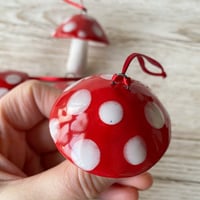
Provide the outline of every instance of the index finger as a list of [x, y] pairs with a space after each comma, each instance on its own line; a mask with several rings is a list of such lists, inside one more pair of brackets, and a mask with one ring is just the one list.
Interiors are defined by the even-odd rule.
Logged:
[[45, 118], [49, 118], [50, 112], [53, 105], [56, 99], [60, 95], [60, 91], [43, 83], [36, 81], [30, 80], [32, 81], [27, 81], [21, 84], [15, 88], [3, 97], [0, 101], [0, 112], [1, 118], [6, 120], [11, 126], [17, 130], [29, 130]]

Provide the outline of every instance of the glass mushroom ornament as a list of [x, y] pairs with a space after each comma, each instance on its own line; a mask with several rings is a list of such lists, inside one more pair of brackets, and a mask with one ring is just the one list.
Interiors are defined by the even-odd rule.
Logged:
[[[71, 46], [70, 46], [68, 59], [66, 67], [66, 74], [69, 75], [78, 76], [82, 76], [86, 67], [87, 62], [88, 42], [91, 43], [96, 44], [98, 47], [98, 44], [103, 45], [108, 45], [109, 43], [108, 39], [104, 31], [99, 23], [92, 17], [88, 15], [86, 11], [87, 11], [85, 7], [81, 6], [78, 5], [80, 4], [75, 4], [75, 6], [80, 8], [81, 9], [83, 13], [74, 15], [68, 19], [58, 27], [53, 35], [54, 38], [71, 38]], [[64, 1], [73, 5], [74, 5], [74, 3], [70, 1]]]
[[[145, 72], [152, 75], [165, 77], [166, 75], [162, 67], [158, 62], [151, 58], [142, 54], [133, 53], [126, 59], [121, 73], [112, 75], [95, 75], [84, 78], [67, 88], [57, 100], [54, 105], [51, 112], [49, 125], [51, 135], [58, 149], [64, 157], [68, 159], [80, 168], [90, 173], [101, 176], [114, 178], [134, 176], [146, 171], [159, 161], [167, 149], [170, 141], [170, 136], [171, 128], [169, 115], [164, 107], [157, 97], [153, 94], [149, 88], [138, 81], [127, 76], [126, 72], [132, 59], [138, 59], [140, 65]], [[148, 61], [152, 64], [161, 69], [161, 73], [155, 73], [148, 70], [144, 61]]]
[[7, 93], [12, 89], [21, 83], [27, 80], [28, 79], [28, 75], [26, 73], [18, 71], [10, 70], [6, 70], [8, 71], [0, 72], [0, 97], [4, 96]]

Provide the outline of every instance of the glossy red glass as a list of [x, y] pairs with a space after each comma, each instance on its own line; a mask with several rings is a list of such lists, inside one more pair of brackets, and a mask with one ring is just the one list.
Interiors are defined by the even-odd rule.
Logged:
[[[91, 173], [102, 176], [116, 178], [134, 176], [142, 173], [146, 171], [159, 161], [167, 149], [170, 141], [171, 126], [169, 116], [166, 110], [162, 104], [149, 88], [138, 81], [131, 79], [122, 73], [111, 75], [96, 75], [84, 78], [68, 87], [58, 99], [52, 109], [50, 120], [50, 131], [53, 139], [58, 149], [64, 157], [68, 159], [82, 169]], [[163, 71], [160, 75], [167, 76]], [[138, 56], [137, 53], [132, 59]]]

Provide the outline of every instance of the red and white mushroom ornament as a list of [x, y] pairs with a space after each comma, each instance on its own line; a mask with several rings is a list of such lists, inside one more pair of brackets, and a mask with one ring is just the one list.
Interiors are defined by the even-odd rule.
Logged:
[[[67, 88], [57, 100], [51, 111], [49, 127], [51, 135], [58, 149], [64, 157], [68, 159], [80, 168], [90, 173], [101, 176], [114, 178], [134, 176], [146, 171], [159, 161], [167, 149], [170, 141], [170, 136], [171, 128], [169, 115], [160, 101], [152, 92], [148, 87], [126, 75], [126, 71], [131, 61], [135, 58], [137, 58], [142, 69], [148, 74], [165, 77], [166, 75], [162, 67], [158, 62], [151, 58], [142, 54], [134, 53], [129, 56], [125, 62], [121, 73], [112, 75], [95, 75], [84, 78]], [[149, 61], [152, 64], [161, 69], [162, 73], [155, 73], [148, 70], [145, 65], [145, 61]]]
[[7, 70], [9, 71], [0, 72], [0, 97], [4, 96], [7, 93], [12, 89], [23, 82], [27, 80], [37, 80], [48, 83], [55, 85], [53, 86], [59, 89], [63, 89], [65, 85], [66, 86], [71, 84], [69, 83], [76, 81], [80, 79], [82, 77], [63, 77], [45, 76], [30, 76], [26, 73], [19, 71], [11, 70]]
[[28, 79], [28, 75], [25, 73], [17, 71], [12, 70], [8, 70], [8, 71], [1, 72], [0, 75], [0, 97], [2, 97], [4, 95], [13, 88], [24, 81]]
[[79, 14], [77, 14], [69, 18], [63, 23], [59, 26], [53, 35], [53, 37], [58, 38], [70, 38], [72, 39], [71, 44], [71, 46], [69, 50], [69, 55], [67, 64], [66, 69], [66, 73], [75, 76], [82, 76], [86, 67], [87, 62], [88, 42], [90, 42], [102, 45], [107, 45], [110, 43], [109, 42], [106, 35], [104, 31], [98, 22], [92, 17], [87, 14], [87, 9], [83, 6], [68, 0], [64, 0], [65, 2], [70, 4], [81, 9], [83, 13]]

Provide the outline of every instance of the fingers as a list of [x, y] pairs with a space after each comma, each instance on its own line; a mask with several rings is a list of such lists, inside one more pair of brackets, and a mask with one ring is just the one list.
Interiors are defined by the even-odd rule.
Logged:
[[48, 153], [56, 150], [56, 147], [53, 141], [49, 132], [49, 120], [47, 119], [45, 119], [43, 120], [29, 131], [27, 134], [27, 141], [29, 145], [30, 145], [33, 150], [39, 154]]
[[39, 122], [45, 117], [49, 117], [50, 111], [54, 102], [60, 93], [59, 91], [38, 81], [26, 81], [15, 88], [2, 98], [0, 102], [0, 110], [2, 117], [6, 119], [11, 126], [19, 130], [28, 130], [35, 126]]
[[37, 175], [23, 179], [10, 182], [11, 183], [7, 182], [4, 188], [4, 192], [0, 194], [2, 199], [13, 199], [15, 196], [15, 200], [19, 200], [23, 199], [30, 200], [36, 200], [40, 199], [47, 200], [75, 200], [79, 199], [84, 200], [93, 199], [97, 197], [100, 193], [113, 183], [108, 179], [92, 176], [89, 174], [80, 170], [70, 163], [65, 161], [57, 166], [49, 170]]
[[1, 188], [1, 181], [6, 181], [4, 180], [8, 181], [20, 179], [23, 177], [12, 174], [2, 171], [0, 171], [0, 190]]
[[42, 163], [42, 167], [43, 165], [44, 169], [48, 169], [54, 167], [64, 161], [65, 159], [58, 151], [54, 151], [56, 152], [53, 152], [42, 155], [41, 161]]
[[0, 181], [5, 180], [11, 179], [11, 178], [15, 179], [17, 177], [26, 177], [26, 175], [16, 166], [1, 154], [0, 155]]
[[[17, 134], [22, 136], [22, 132], [29, 132], [26, 136], [27, 140], [29, 144], [35, 152], [39, 153], [46, 153], [52, 151], [56, 149], [55, 145], [49, 133], [48, 121], [47, 117], [49, 117], [50, 111], [54, 102], [61, 92], [39, 81], [28, 81], [15, 88], [6, 95], [0, 100], [0, 113], [1, 119], [0, 126], [1, 132], [5, 135], [7, 139], [4, 139], [4, 146], [8, 146], [3, 149], [7, 148], [11, 145], [9, 141], [13, 141], [7, 137], [11, 138], [15, 137], [15, 142], [16, 140]], [[7, 130], [12, 130], [12, 132]]]
[[119, 200], [123, 199], [130, 200], [137, 200], [139, 196], [138, 190], [143, 190], [147, 189], [152, 186], [153, 182], [153, 180], [151, 174], [147, 173], [145, 173], [134, 177], [126, 178], [118, 180], [117, 183], [118, 184], [115, 184], [107, 190], [101, 194], [101, 200]]
[[[137, 187], [144, 188], [144, 181], [149, 179], [149, 174], [138, 176], [135, 180], [129, 179], [131, 180], [125, 179], [119, 183], [128, 184], [126, 185], [114, 184], [115, 179], [110, 179], [92, 175], [79, 169], [68, 161], [65, 161], [57, 166], [42, 173], [26, 178], [6, 183], [4, 191], [1, 195], [2, 199], [13, 199], [13, 196], [15, 196], [15, 200], [19, 200], [23, 199], [30, 200], [36, 200], [40, 199], [47, 200], [74, 200], [79, 199], [83, 200], [96, 199], [100, 197], [101, 200], [118, 200], [122, 199], [131, 200], [138, 200], [138, 191]], [[143, 182], [140, 180], [144, 178]]]
[[123, 187], [119, 185], [113, 185], [113, 186], [101, 194], [100, 199], [101, 200], [137, 200], [139, 195], [137, 189], [133, 187]]
[[124, 186], [135, 187], [140, 190], [145, 190], [151, 187], [153, 183], [153, 179], [150, 173], [144, 173], [140, 175], [134, 177], [121, 179], [118, 183], [119, 184]]

